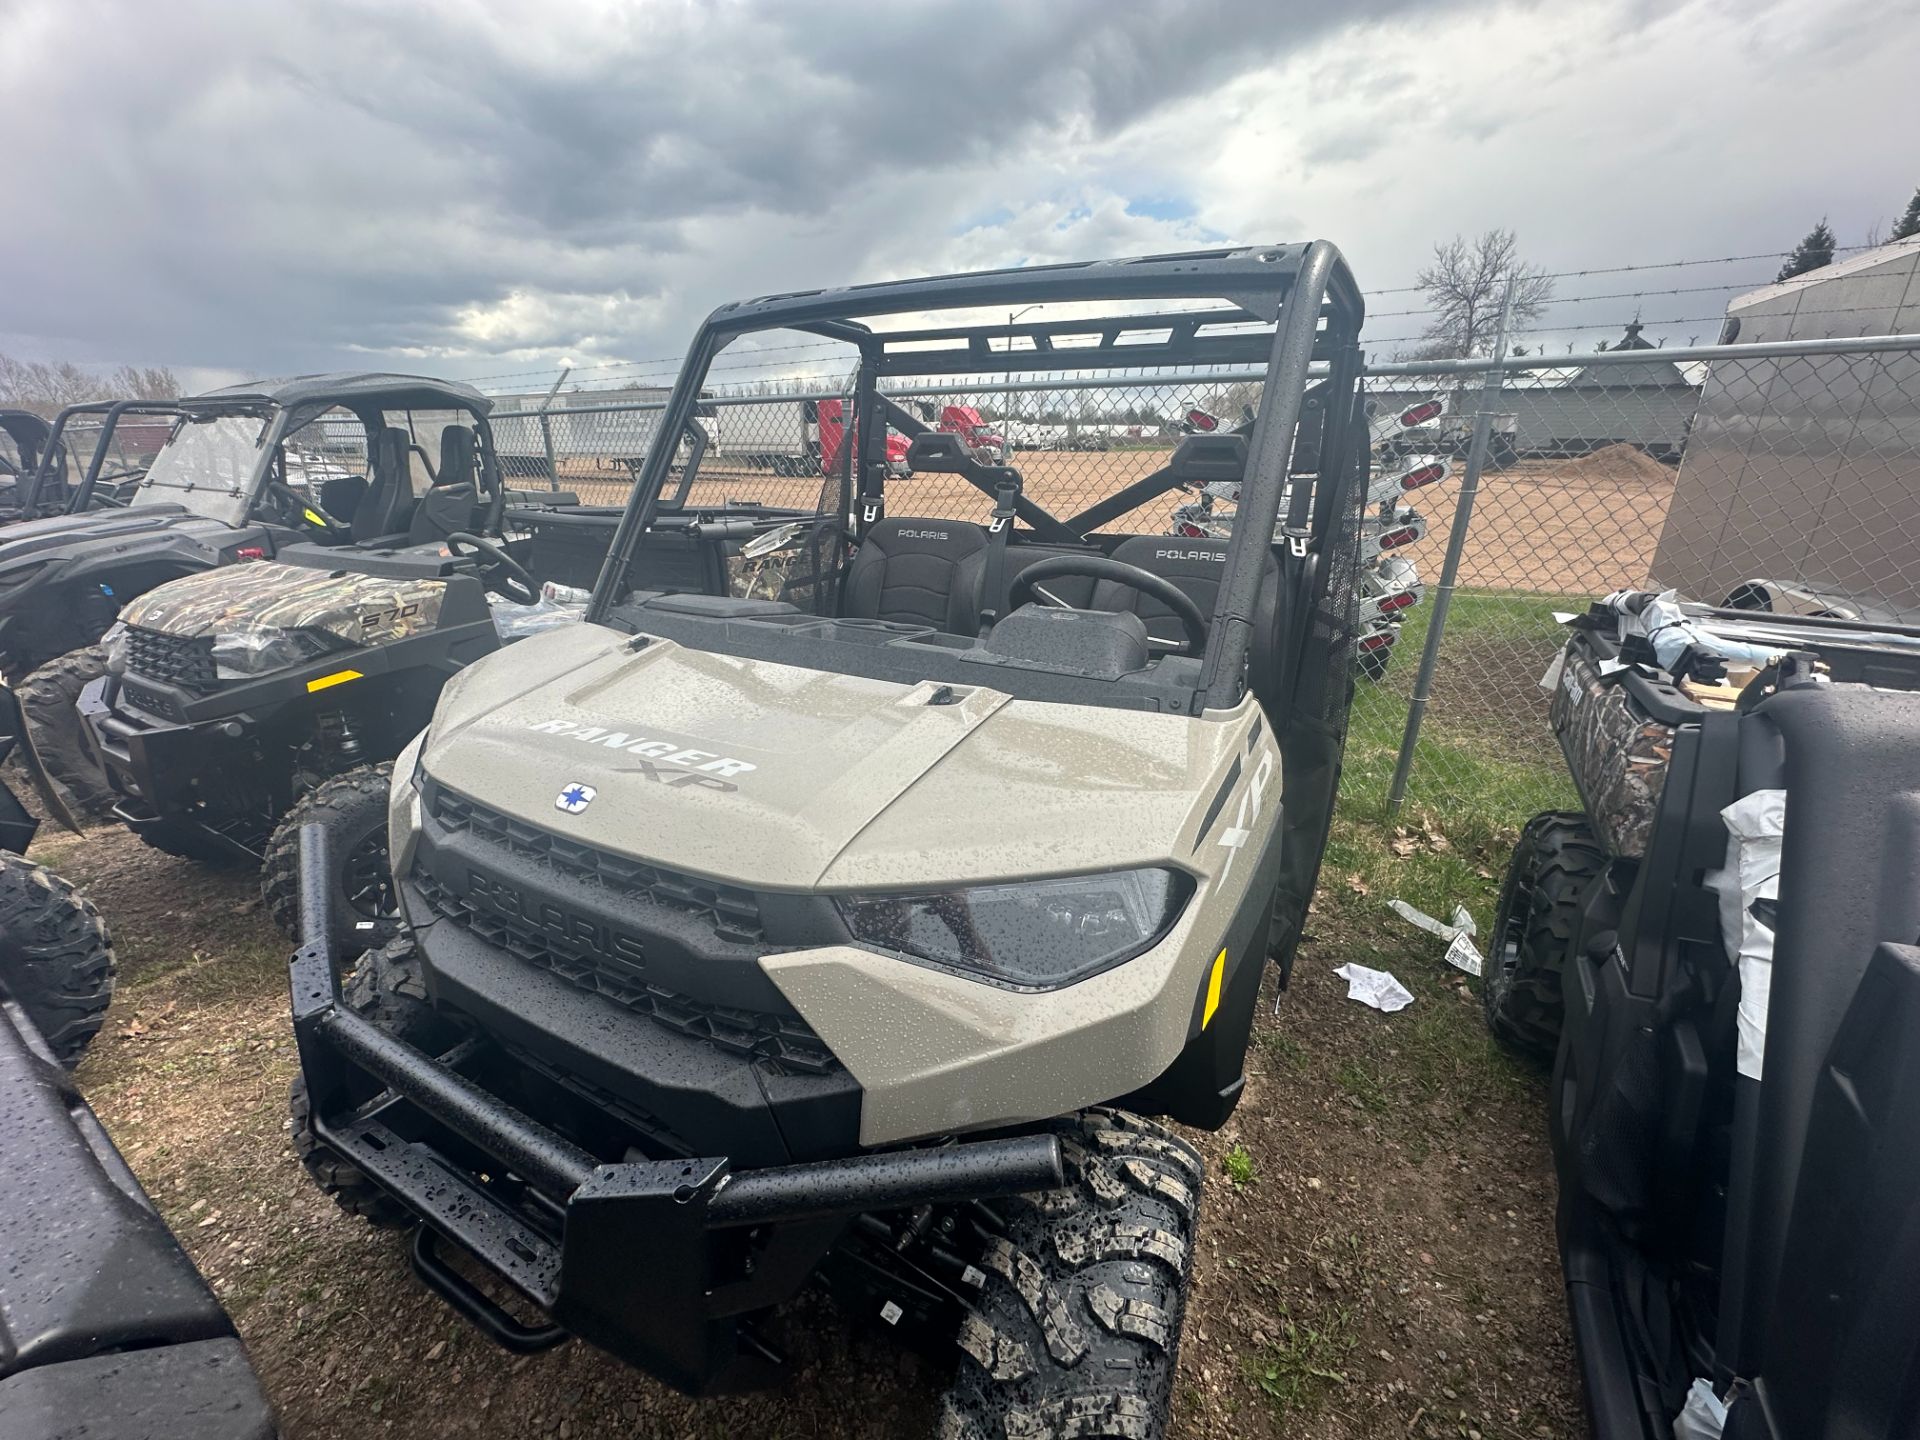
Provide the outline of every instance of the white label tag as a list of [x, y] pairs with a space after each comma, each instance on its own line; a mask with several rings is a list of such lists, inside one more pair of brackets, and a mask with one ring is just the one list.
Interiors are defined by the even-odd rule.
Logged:
[[961, 1279], [964, 1284], [974, 1288], [979, 1288], [983, 1286], [986, 1278], [984, 1272], [969, 1264], [963, 1271]]
[[1449, 945], [1444, 957], [1447, 963], [1471, 976], [1481, 976], [1484, 968], [1483, 958], [1466, 933], [1457, 933]]
[[880, 1313], [882, 1319], [889, 1325], [896, 1325], [904, 1312], [898, 1304], [892, 1301], [888, 1301], [882, 1307]]

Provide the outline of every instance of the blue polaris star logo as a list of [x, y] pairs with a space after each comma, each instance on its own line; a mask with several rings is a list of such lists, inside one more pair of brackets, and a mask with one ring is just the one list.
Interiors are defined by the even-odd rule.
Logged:
[[576, 782], [565, 788], [557, 797], [555, 803], [556, 809], [571, 814], [581, 813], [591, 804], [597, 793], [594, 787], [581, 784]]

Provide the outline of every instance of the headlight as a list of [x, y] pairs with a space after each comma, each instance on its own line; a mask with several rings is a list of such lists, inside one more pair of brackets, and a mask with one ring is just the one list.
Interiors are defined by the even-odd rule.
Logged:
[[1193, 892], [1193, 881], [1182, 872], [1160, 869], [1139, 870], [909, 894], [840, 897], [839, 908], [855, 938], [877, 947], [994, 982], [1024, 988], [1051, 988], [1065, 985], [1137, 955], [1162, 939]]
[[309, 631], [265, 628], [215, 634], [212, 651], [218, 677], [223, 680], [255, 678], [305, 663], [339, 647], [329, 640]]

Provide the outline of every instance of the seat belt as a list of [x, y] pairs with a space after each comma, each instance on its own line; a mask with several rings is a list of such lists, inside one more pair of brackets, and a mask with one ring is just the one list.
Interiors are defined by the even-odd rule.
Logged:
[[985, 565], [980, 612], [980, 628], [983, 633], [1000, 617], [1000, 608], [1005, 604], [1007, 548], [1022, 489], [1020, 477], [1009, 470], [996, 479], [995, 505], [988, 529], [988, 549]]
[[869, 531], [885, 517], [884, 487], [885, 481], [885, 463], [862, 464], [860, 492], [857, 499], [856, 534], [863, 541]]

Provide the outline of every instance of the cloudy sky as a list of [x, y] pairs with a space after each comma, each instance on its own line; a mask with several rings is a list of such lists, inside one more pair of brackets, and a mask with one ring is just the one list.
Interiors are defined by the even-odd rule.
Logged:
[[[1343, 247], [1372, 298], [1371, 343], [1388, 354], [1426, 323], [1405, 288], [1436, 239], [1498, 225], [1518, 230], [1526, 256], [1556, 272], [1783, 251], [1824, 214], [1848, 245], [1891, 223], [1920, 178], [1909, 105], [1920, 64], [1920, 9], [1906, 0], [1476, 3], [1441, 0], [954, 0], [568, 3], [564, 0], [340, 0], [315, 4], [0, 0], [0, 91], [9, 137], [0, 150], [0, 351], [94, 363], [170, 363], [189, 381], [377, 363], [522, 386], [565, 359], [583, 376], [650, 376], [681, 350], [699, 317], [719, 301], [786, 288], [1045, 260], [1323, 236]], [[1777, 260], [1564, 278], [1538, 341], [1586, 348], [1639, 310], [1671, 342], [1711, 338], [1728, 293], [1771, 278]]]

